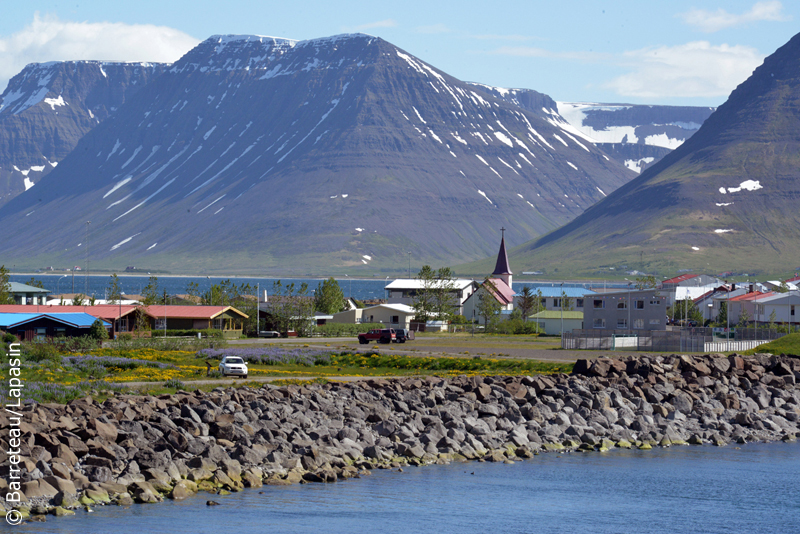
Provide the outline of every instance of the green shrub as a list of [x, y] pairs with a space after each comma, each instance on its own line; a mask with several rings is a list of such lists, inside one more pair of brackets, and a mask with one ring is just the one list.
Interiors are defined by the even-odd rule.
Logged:
[[[203, 338], [216, 339], [223, 339], [224, 335], [222, 330], [214, 329], [200, 329], [178, 330], [168, 330], [166, 332], [166, 337], [192, 337], [196, 338], [199, 332]], [[164, 330], [154, 330], [150, 333], [152, 337], [164, 337], [165, 334]]]
[[184, 389], [185, 387], [183, 383], [179, 379], [175, 378], [169, 380], [164, 383], [164, 387], [171, 388], [173, 388], [177, 390]]
[[15, 343], [19, 341], [17, 337], [13, 334], [6, 332], [2, 334], [2, 339], [4, 343]]
[[22, 344], [20, 352], [22, 358], [26, 361], [36, 362], [53, 361], [57, 362], [61, 360], [61, 357], [58, 345], [51, 342], [26, 342]]
[[104, 322], [100, 319], [96, 319], [92, 324], [89, 332], [89, 336], [97, 340], [103, 340], [108, 339], [108, 332], [105, 327]]

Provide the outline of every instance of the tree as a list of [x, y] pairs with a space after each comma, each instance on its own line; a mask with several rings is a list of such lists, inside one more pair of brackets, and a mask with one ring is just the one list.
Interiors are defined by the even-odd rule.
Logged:
[[87, 304], [87, 300], [86, 296], [80, 293], [75, 295], [74, 295], [72, 299], [72, 305], [77, 306], [83, 306]]
[[654, 275], [642, 275], [636, 279], [635, 287], [640, 290], [652, 288], [656, 288], [658, 284]]
[[565, 291], [562, 289], [560, 301], [561, 306], [559, 307], [563, 311], [573, 311], [573, 305], [572, 298], [568, 297]]
[[416, 312], [415, 319], [421, 322], [427, 322], [432, 319], [447, 322], [451, 320], [455, 313], [456, 303], [454, 277], [450, 268], [444, 267], [437, 270], [432, 269], [429, 265], [424, 265], [418, 273], [417, 278], [421, 283], [421, 287], [416, 292], [413, 302], [413, 306]]
[[739, 316], [738, 321], [738, 326], [743, 328], [747, 326], [751, 318], [751, 317], [747, 310], [742, 306]]
[[483, 284], [483, 291], [480, 292], [478, 299], [477, 308], [478, 312], [484, 319], [484, 326], [487, 327], [490, 319], [492, 319], [500, 313], [502, 306], [495, 296], [497, 289], [493, 282], [487, 277]]
[[108, 339], [108, 333], [102, 320], [97, 318], [90, 327], [89, 336], [90, 337], [99, 341], [103, 340]]
[[187, 284], [186, 291], [187, 295], [191, 297], [195, 297], [199, 298], [200, 294], [199, 287], [197, 283], [195, 282], [190, 282]]
[[775, 328], [776, 316], [776, 310], [773, 308], [769, 316], [769, 326], [770, 330]]
[[776, 292], [781, 293], [785, 293], [789, 292], [789, 288], [787, 283], [784, 281], [782, 281], [779, 286], [775, 289]]
[[415, 311], [415, 320], [421, 322], [428, 322], [433, 314], [433, 302], [434, 296], [432, 291], [435, 277], [435, 271], [428, 265], [424, 265], [415, 278], [421, 282], [421, 286], [417, 289], [413, 298], [413, 307]]
[[518, 301], [518, 308], [521, 312], [523, 321], [527, 322], [528, 316], [532, 314], [533, 310], [537, 305], [538, 300], [537, 296], [533, 293], [531, 288], [526, 285], [522, 288], [520, 297]]
[[456, 303], [455, 286], [453, 273], [449, 267], [443, 267], [436, 272], [435, 281], [432, 292], [433, 294], [433, 306], [432, 311], [437, 320], [449, 323], [455, 314], [457, 304]]
[[728, 318], [727, 309], [727, 302], [723, 300], [720, 304], [720, 308], [717, 317], [717, 324], [723, 325], [727, 325]]
[[13, 298], [10, 292], [9, 276], [9, 272], [3, 264], [0, 268], [0, 304], [14, 304]]
[[115, 304], [119, 304], [122, 299], [122, 294], [121, 283], [116, 273], [111, 275], [109, 283], [107, 289], [107, 298], [110, 303]]
[[283, 285], [279, 279], [273, 283], [272, 296], [266, 307], [271, 318], [273, 329], [282, 332], [293, 331], [302, 332], [310, 323], [310, 317], [313, 313], [313, 301], [307, 297], [308, 286], [305, 282], [296, 288], [294, 283]]
[[158, 280], [156, 276], [151, 276], [148, 281], [148, 284], [142, 289], [142, 306], [151, 306], [159, 303], [161, 295], [160, 294], [158, 284]]
[[338, 283], [333, 277], [331, 277], [318, 284], [314, 297], [314, 309], [325, 314], [334, 314], [342, 311], [345, 307], [345, 300], [343, 292]]
[[35, 287], [42, 289], [45, 289], [43, 282], [32, 277], [28, 282], [25, 282], [25, 284], [30, 286]]

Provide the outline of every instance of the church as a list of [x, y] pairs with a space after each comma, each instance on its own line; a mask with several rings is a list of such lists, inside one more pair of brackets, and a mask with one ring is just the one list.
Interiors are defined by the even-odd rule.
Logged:
[[509, 265], [504, 238], [505, 228], [501, 228], [501, 241], [494, 271], [463, 304], [464, 316], [469, 320], [476, 320], [480, 323], [487, 322], [480, 312], [480, 300], [483, 295], [489, 295], [497, 301], [500, 307], [500, 316], [508, 316], [514, 310], [515, 292], [512, 288], [512, 280], [513, 274]]

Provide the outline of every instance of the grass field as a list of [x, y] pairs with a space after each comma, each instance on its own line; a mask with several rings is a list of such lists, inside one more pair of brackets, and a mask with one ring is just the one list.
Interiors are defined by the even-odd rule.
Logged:
[[[183, 350], [156, 350], [152, 348], [97, 349], [80, 354], [68, 353], [50, 353], [35, 358], [32, 354], [23, 362], [21, 379], [26, 383], [26, 400], [41, 402], [66, 402], [94, 391], [103, 396], [129, 391], [125, 384], [146, 383], [144, 390], [149, 393], [173, 393], [179, 389], [197, 389], [193, 382], [221, 377], [216, 370], [219, 362], [226, 355], [240, 356], [247, 361], [249, 378], [270, 377], [311, 377], [322, 381], [339, 377], [372, 377], [434, 375], [443, 377], [461, 375], [517, 375], [569, 373], [573, 364], [542, 362], [536, 360], [459, 355], [436, 357], [388, 353], [384, 350], [371, 352], [357, 352], [332, 347], [295, 344], [291, 346], [261, 345], [257, 347], [239, 346], [195, 351]], [[0, 388], [0, 396], [7, 397], [8, 392]]]
[[765, 353], [780, 354], [787, 354], [796, 356], [800, 356], [800, 333], [796, 333], [790, 334], [767, 344], [761, 345], [755, 349], [746, 352], [745, 354]]

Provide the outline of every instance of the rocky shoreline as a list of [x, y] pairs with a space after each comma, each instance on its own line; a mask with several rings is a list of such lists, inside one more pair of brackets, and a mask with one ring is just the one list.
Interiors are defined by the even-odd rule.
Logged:
[[[167, 498], [181, 500], [203, 491], [216, 495], [259, 486], [334, 481], [362, 476], [375, 469], [469, 460], [509, 462], [543, 452], [604, 451], [615, 447], [647, 449], [657, 446], [742, 443], [753, 441], [795, 440], [800, 428], [800, 359], [783, 355], [638, 356], [621, 359], [578, 360], [572, 375], [383, 379], [317, 385], [229, 389], [159, 396], [117, 396], [100, 403], [87, 397], [65, 405], [45, 404], [25, 406], [19, 427], [19, 502], [4, 500], [5, 510], [17, 509], [23, 517], [72, 514], [75, 509], [105, 504], [157, 503]], [[4, 430], [0, 465], [4, 465], [0, 490], [5, 496], [18, 488], [8, 486], [10, 439]], [[2, 413], [0, 425], [5, 430], [14, 422]]]

